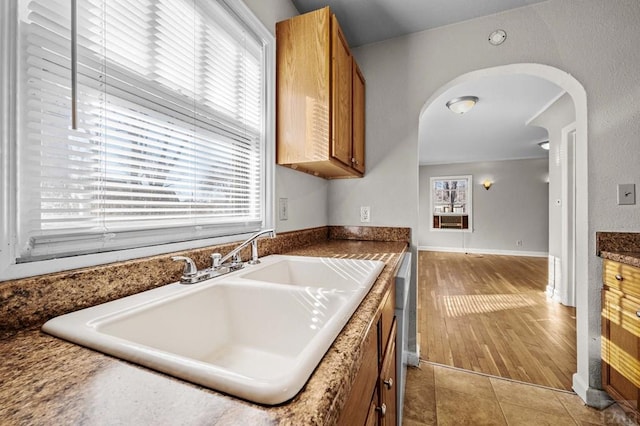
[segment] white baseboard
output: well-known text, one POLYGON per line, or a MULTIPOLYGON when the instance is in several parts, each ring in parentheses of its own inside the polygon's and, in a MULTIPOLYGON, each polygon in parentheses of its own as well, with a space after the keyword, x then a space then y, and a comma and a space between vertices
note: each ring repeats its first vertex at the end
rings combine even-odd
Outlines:
POLYGON ((548 285, 546 288, 546 293, 545 291, 546 296, 555 302, 560 303, 561 303, 561 297, 558 290, 555 286, 548 285))
POLYGON ((605 391, 598 389, 589 387, 576 372, 573 376, 573 381, 572 388, 580 398, 584 401, 586 405, 602 410, 610 405, 614 402, 611 398, 605 391))
POLYGON ((417 250, 424 251, 444 252, 467 253, 479 254, 498 255, 516 256, 537 257, 548 257, 548 252, 528 251, 506 250, 487 249, 477 248, 466 248, 444 247, 423 246, 419 246, 417 250))
POLYGON ((412 352, 408 352, 407 355, 407 365, 413 366, 415 367, 419 366, 420 361, 419 354, 420 353, 412 352))

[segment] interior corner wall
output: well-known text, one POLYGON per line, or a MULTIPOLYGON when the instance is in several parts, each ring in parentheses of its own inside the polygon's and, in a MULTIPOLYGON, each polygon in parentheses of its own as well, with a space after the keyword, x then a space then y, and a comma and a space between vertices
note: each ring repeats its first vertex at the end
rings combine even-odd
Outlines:
POLYGON ((562 258, 562 205, 564 201, 562 195, 562 155, 567 155, 561 153, 562 129, 577 120, 573 101, 569 95, 565 93, 544 111, 539 114, 536 118, 530 121, 529 125, 542 127, 547 129, 549 140, 549 202, 548 206, 549 220, 548 236, 549 240, 549 254, 558 258, 562 258))
POLYGON ((548 159, 546 158, 419 166, 419 205, 420 219, 419 247, 435 250, 467 251, 489 253, 539 255, 546 256, 548 249, 548 185, 546 181, 548 174, 548 159), (431 229, 430 177, 473 175, 472 210, 472 231, 431 229), (494 183, 489 190, 484 189, 482 184, 486 179, 494 183))
MULTIPOLYGON (((276 166, 275 175, 275 223, 277 232, 285 232, 328 225, 328 181, 302 172, 292 170, 285 167, 276 166), (288 216, 287 220, 281 220, 278 213, 279 202, 280 198, 286 198, 288 207, 288 216)), ((291 0, 244 0, 245 4, 249 7, 271 33, 275 35, 275 23, 289 18, 299 14, 291 0)))

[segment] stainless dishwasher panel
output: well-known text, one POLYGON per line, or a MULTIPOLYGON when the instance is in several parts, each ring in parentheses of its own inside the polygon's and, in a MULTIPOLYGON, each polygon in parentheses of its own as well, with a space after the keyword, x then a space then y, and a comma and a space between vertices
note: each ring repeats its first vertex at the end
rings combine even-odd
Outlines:
POLYGON ((395 278, 396 303, 395 312, 397 323, 396 350, 397 397, 397 407, 398 425, 402 424, 407 368, 408 346, 408 334, 409 312, 408 305, 411 277, 411 253, 406 253, 404 256, 395 278))

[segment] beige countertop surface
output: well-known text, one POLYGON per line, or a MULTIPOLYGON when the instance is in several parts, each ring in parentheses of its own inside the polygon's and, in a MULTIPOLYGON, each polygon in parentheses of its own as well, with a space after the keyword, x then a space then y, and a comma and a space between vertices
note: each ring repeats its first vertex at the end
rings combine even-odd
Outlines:
POLYGON ((300 393, 287 403, 271 407, 247 402, 65 341, 45 334, 34 328, 23 330, 0 342, 0 425, 78 424, 92 425, 103 424, 142 425, 146 424, 215 425, 249 424, 254 425, 335 425, 355 375, 360 367, 362 344, 366 333, 378 317, 382 299, 393 282, 393 276, 407 245, 402 242, 387 242, 330 240, 292 251, 286 254, 383 260, 387 264, 370 291, 328 351, 300 393))

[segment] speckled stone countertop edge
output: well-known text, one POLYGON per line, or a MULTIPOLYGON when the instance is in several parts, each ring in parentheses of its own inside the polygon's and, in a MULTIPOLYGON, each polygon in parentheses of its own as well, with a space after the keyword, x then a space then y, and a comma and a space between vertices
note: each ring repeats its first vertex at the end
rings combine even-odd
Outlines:
POLYGON ((618 252, 600 251, 600 257, 618 262, 632 266, 640 268, 640 252, 618 252))
POLYGON ((632 253, 632 258, 634 253, 640 253, 640 233, 636 232, 610 232, 600 231, 596 233, 596 255, 600 256, 602 252, 619 253, 632 253))
MULTIPOLYGON (((328 351, 301 392, 288 403, 274 407, 265 407, 240 400, 142 368, 46 335, 33 328, 20 332, 15 338, 0 341, 0 351, 11 354, 0 369, 5 386, 0 391, 4 409, 0 407, 0 417, 16 423, 47 423, 53 419, 67 423, 99 423, 97 415, 116 414, 108 409, 108 405, 88 398, 72 391, 82 382, 92 383, 94 388, 103 388, 114 377, 125 383, 127 389, 136 385, 125 377, 132 374, 140 380, 154 382, 154 395, 172 394, 172 398, 179 397, 181 392, 199 401, 203 406, 191 407, 199 413, 212 413, 206 422, 210 424, 235 424, 240 418, 253 424, 301 424, 330 425, 336 423, 362 359, 362 345, 367 332, 379 315, 383 298, 391 285, 402 255, 407 249, 406 243, 329 241, 295 249, 285 254, 377 259, 385 261, 386 265, 370 291, 328 351), (37 367, 48 359, 62 360, 68 352, 72 363, 54 362, 53 371, 47 374, 37 367), (216 414, 225 406, 225 411, 232 414, 216 414), (63 377, 57 377, 61 369, 66 371, 63 377), (67 377, 72 364, 74 373, 67 377), (54 386, 62 386, 62 392, 54 386), (24 347, 33 348, 25 352, 24 347), (24 373, 15 375, 16 370, 24 373)), ((159 412, 161 421, 173 420, 162 417, 165 410, 157 404, 158 395, 146 399, 136 394, 139 408, 159 412)), ((125 391, 122 404, 127 404, 125 391)))
POLYGON ((600 231, 596 233, 596 254, 602 258, 611 260, 637 267, 640 267, 640 233, 636 232, 618 232, 600 231))

